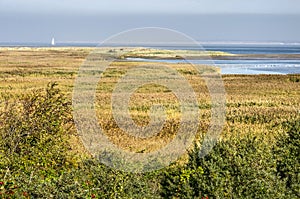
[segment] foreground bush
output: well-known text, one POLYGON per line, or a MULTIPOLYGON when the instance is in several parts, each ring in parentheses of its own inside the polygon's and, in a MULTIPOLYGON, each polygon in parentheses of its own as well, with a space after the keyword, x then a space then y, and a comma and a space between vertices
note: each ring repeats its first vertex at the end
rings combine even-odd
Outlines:
POLYGON ((231 140, 219 142, 210 154, 203 158, 199 158, 200 148, 196 145, 194 150, 189 153, 190 157, 187 165, 180 168, 171 169, 165 173, 165 177, 162 181, 162 196, 168 198, 176 197, 181 198, 200 198, 204 197, 213 198, 281 198, 290 197, 289 193, 286 188, 284 181, 278 177, 276 169, 276 161, 270 147, 261 139, 253 136, 239 139, 236 138, 231 140))
MULTIPOLYGON (((47 88, 43 91, 34 91, 30 94, 20 96, 16 99, 12 99, 11 96, 2 96, 5 102, 0 114, 0 155, 1 159, 0 166, 0 175, 3 183, 8 184, 15 184, 13 187, 22 187, 26 190, 26 185, 32 185, 32 190, 38 188, 34 186, 42 186, 52 179, 58 176, 63 168, 68 164, 67 155, 69 147, 67 143, 68 129, 72 124, 71 109, 70 103, 61 92, 57 89, 55 84, 49 84, 47 88), (39 176, 39 182, 35 181, 37 176, 39 176)), ((2 194, 7 192, 11 193, 14 192, 11 187, 7 186, 0 191, 2 194)), ((43 191, 52 191, 46 189, 43 191)))
POLYGON ((278 138, 278 142, 275 149, 277 165, 277 171, 281 179, 286 182, 287 189, 292 196, 296 198, 300 198, 300 120, 290 122, 285 122, 283 126, 287 129, 287 133, 278 138))
POLYGON ((44 90, 34 91, 30 94, 23 95, 11 100, 11 96, 3 96, 4 105, 0 113, 0 198, 99 198, 155 198, 149 185, 152 180, 145 175, 133 174, 128 174, 113 170, 94 160, 82 160, 78 162, 73 160, 73 156, 70 155, 70 147, 67 141, 71 132, 72 123, 71 104, 69 100, 57 89, 55 84, 51 84, 44 90))
POLYGON ((152 186, 155 181, 151 175, 147 174, 136 174, 126 173, 109 168, 95 160, 86 160, 79 165, 79 167, 71 169, 55 181, 56 193, 56 197, 61 198, 89 198, 93 197, 98 198, 157 198, 158 196, 156 194, 157 190, 152 186))

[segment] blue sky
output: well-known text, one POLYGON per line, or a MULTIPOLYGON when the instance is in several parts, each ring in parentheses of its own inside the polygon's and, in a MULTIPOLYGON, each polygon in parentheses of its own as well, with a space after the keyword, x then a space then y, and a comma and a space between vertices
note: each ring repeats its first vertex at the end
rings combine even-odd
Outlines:
POLYGON ((110 36, 124 30, 148 26, 154 26, 174 29, 183 32, 200 41, 290 41, 288 42, 300 41, 300 1, 296 0, 253 0, 249 1, 241 0, 152 0, 150 1, 140 0, 32 0, 0 0, 0 42, 48 42, 53 36, 59 41, 77 41, 96 42, 101 41, 110 36))

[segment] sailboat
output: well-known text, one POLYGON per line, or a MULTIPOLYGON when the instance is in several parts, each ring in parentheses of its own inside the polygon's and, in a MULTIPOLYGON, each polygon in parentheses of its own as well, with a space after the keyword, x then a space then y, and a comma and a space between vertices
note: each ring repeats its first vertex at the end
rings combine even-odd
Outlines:
POLYGON ((54 46, 55 44, 55 40, 56 39, 52 38, 51 45, 54 46))

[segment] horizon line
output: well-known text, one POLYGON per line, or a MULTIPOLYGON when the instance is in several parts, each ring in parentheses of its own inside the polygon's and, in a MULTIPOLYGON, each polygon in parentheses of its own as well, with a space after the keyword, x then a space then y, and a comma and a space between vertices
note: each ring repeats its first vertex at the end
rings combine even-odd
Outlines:
MULTIPOLYGON (((245 41, 229 41, 231 40, 223 41, 202 41, 196 40, 197 44, 226 44, 266 44, 273 45, 271 44, 278 45, 289 45, 287 44, 294 45, 300 45, 300 41, 245 41)), ((108 42, 103 44, 107 45, 110 45, 108 44, 115 45, 119 44, 126 45, 155 45, 163 45, 161 44, 168 45, 190 45, 193 43, 181 42, 108 42)), ((56 45, 63 44, 81 44, 100 45, 104 43, 102 42, 104 41, 97 41, 99 42, 93 41, 62 41, 56 40, 56 45)), ((0 45, 7 44, 20 44, 18 45, 25 44, 51 44, 51 40, 50 42, 44 42, 40 41, 38 42, 28 41, 22 42, 24 41, 13 41, 15 42, 7 41, 0 41, 0 45)))

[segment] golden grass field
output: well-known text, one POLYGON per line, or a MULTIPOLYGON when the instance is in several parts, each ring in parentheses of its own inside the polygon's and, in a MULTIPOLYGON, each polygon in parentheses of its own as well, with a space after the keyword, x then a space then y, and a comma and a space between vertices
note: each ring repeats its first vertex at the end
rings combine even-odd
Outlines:
MULTIPOLYGON (((250 132, 265 136, 265 142, 274 142, 274 136, 281 132, 278 125, 285 121, 300 118, 300 75, 222 75, 226 93, 226 120, 222 134, 222 139, 228 139, 232 136, 242 136, 250 132)), ((0 98, 3 104, 4 95, 10 94, 15 98, 34 89, 45 88, 49 82, 56 82, 71 100, 74 82, 79 68, 93 48, 0 48, 0 98)), ((148 152, 159 148, 169 142, 177 132, 180 114, 178 110, 178 102, 174 94, 167 88, 156 85, 147 85, 139 89, 132 95, 130 103, 130 112, 135 122, 140 125, 146 125, 149 121, 148 113, 151 106, 156 103, 165 105, 168 117, 164 128, 158 135, 149 139, 134 138, 119 129, 112 117, 110 99, 113 89, 119 79, 129 68, 133 68, 141 64, 140 62, 133 62, 118 60, 111 64, 107 71, 105 71, 98 85, 96 106, 100 124, 105 130, 111 141, 125 149, 138 152, 148 152)), ((192 66, 188 64, 164 64, 176 70, 186 78, 197 94, 200 113, 199 137, 208 129, 210 120, 210 98, 204 80, 200 77, 192 66)), ((79 142, 71 140, 75 151, 81 153, 83 149, 77 146, 79 142)), ((112 51, 108 48, 101 49, 108 54, 112 51)), ((155 50, 152 54, 158 54, 155 50)))

